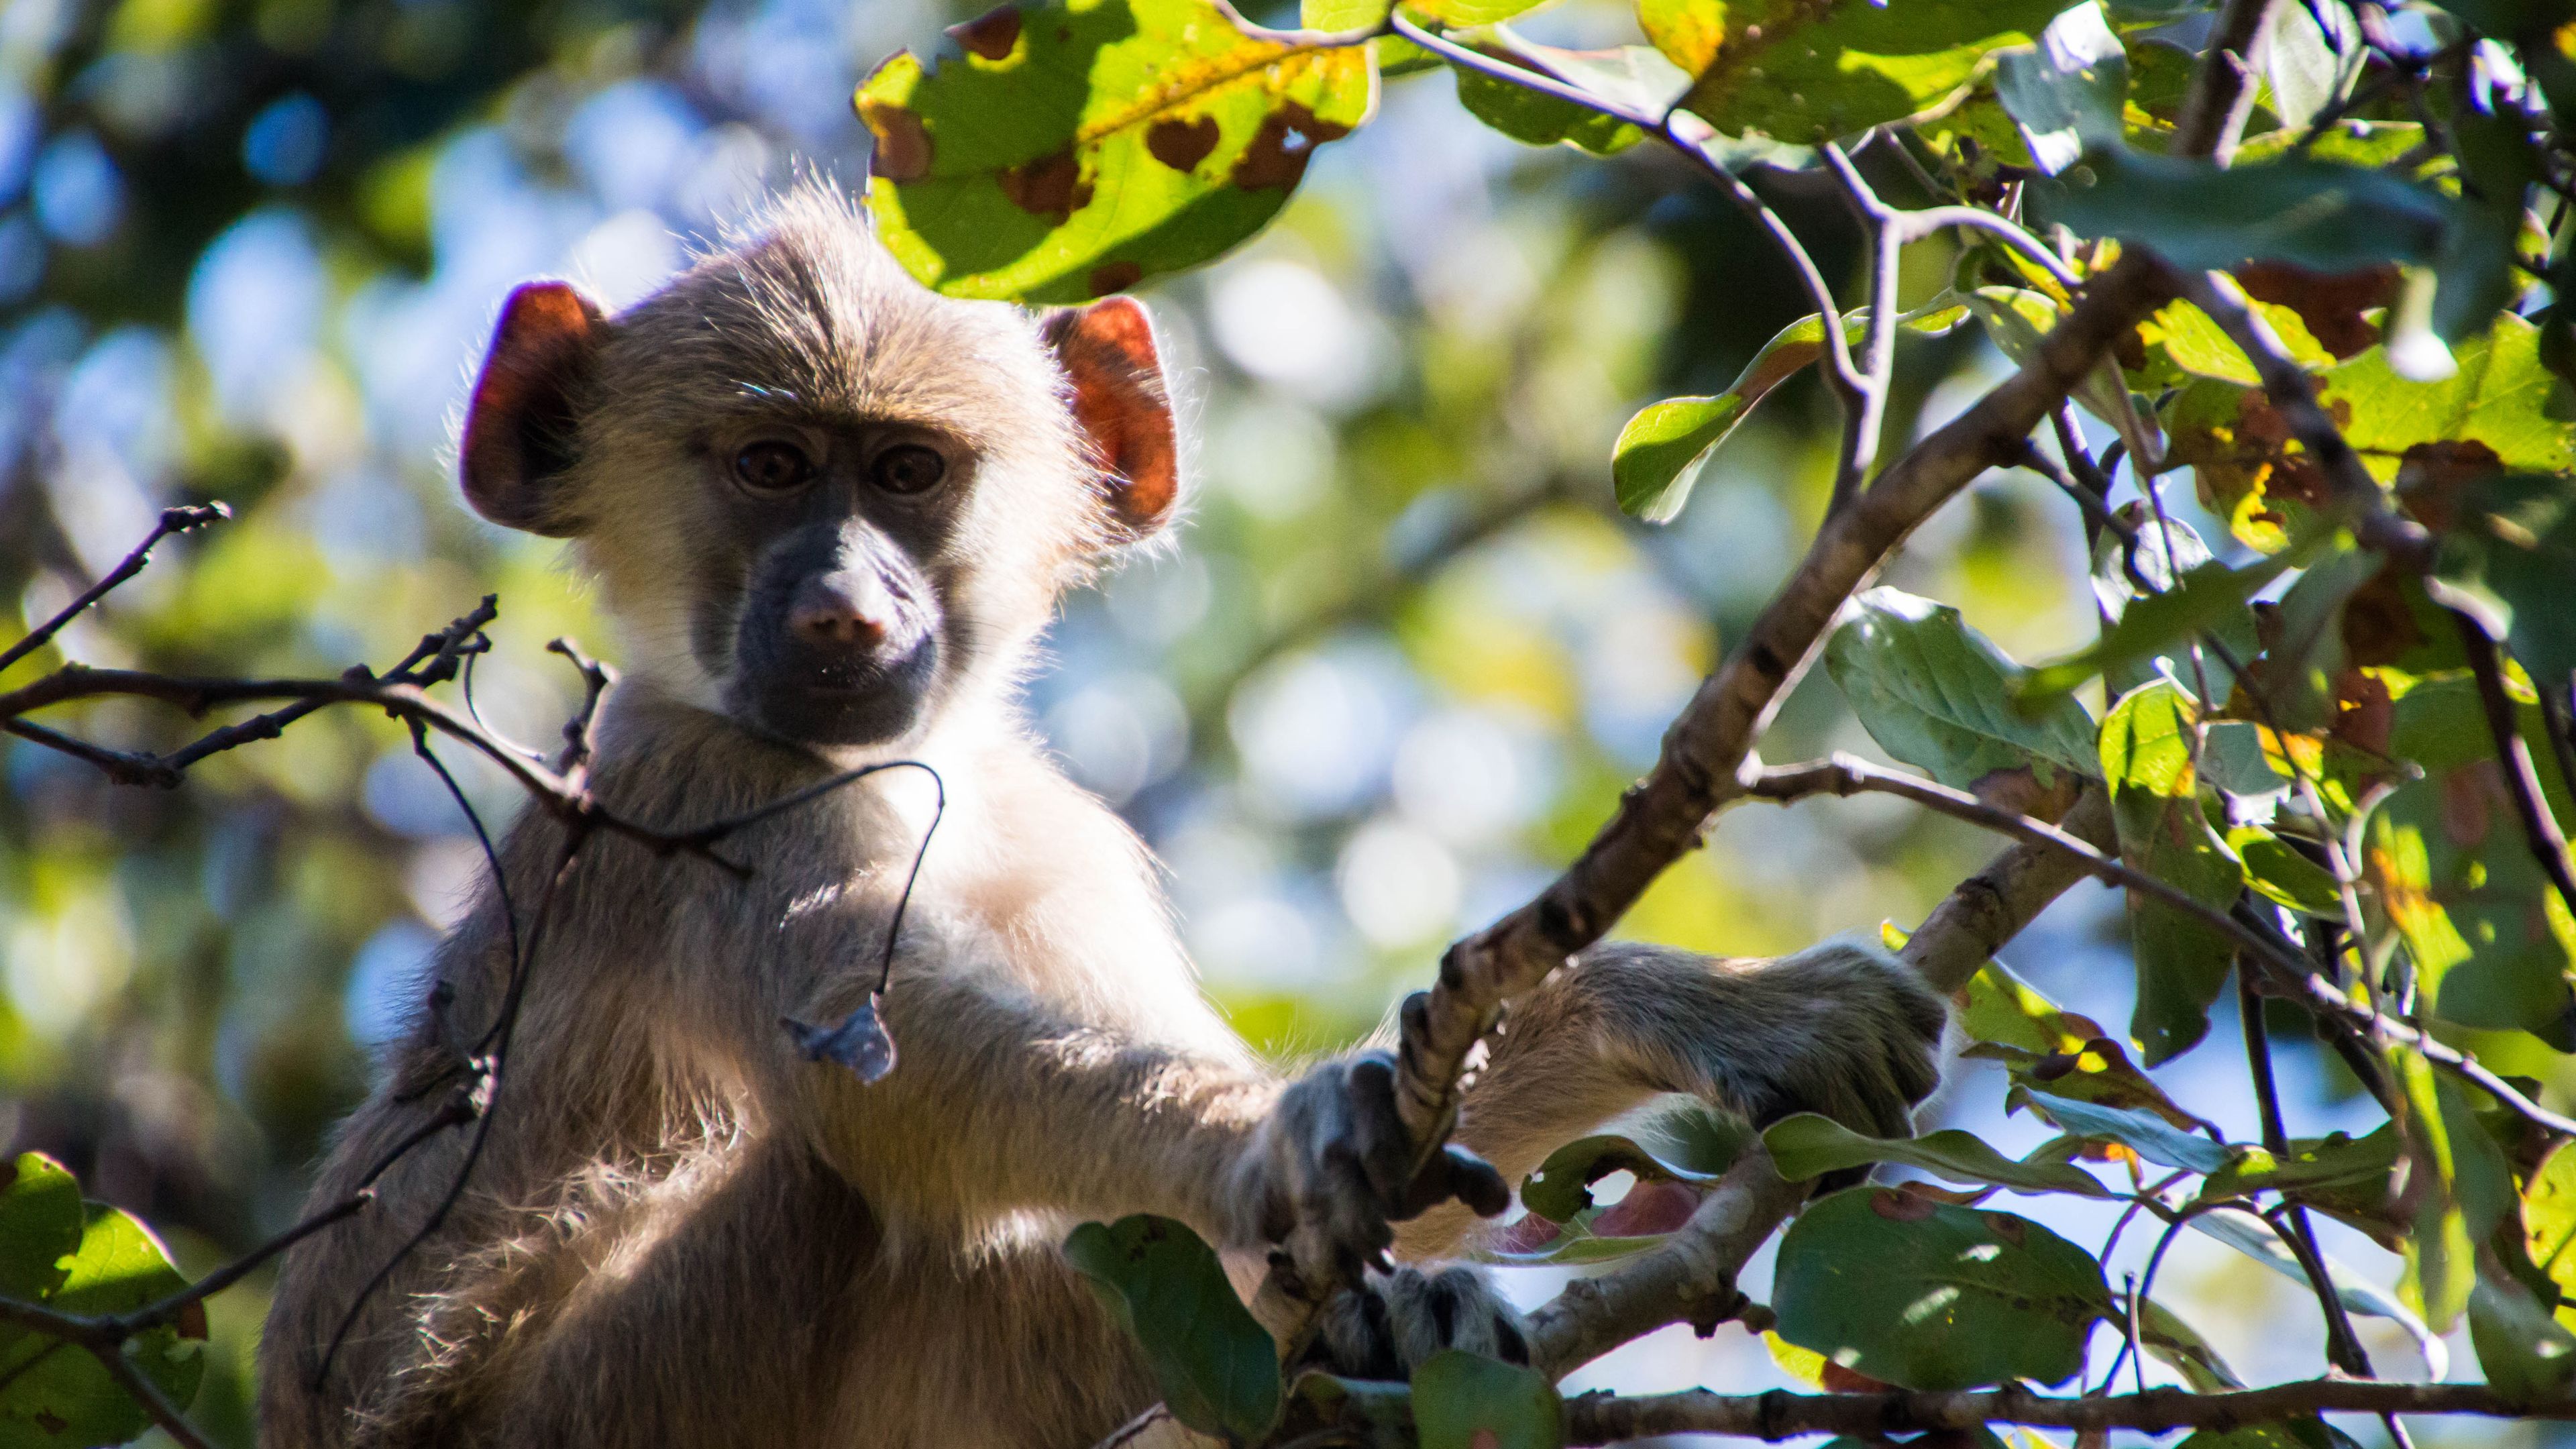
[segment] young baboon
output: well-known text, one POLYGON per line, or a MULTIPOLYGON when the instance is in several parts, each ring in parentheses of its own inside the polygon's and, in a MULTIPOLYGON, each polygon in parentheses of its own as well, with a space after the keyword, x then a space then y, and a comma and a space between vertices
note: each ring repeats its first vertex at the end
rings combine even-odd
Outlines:
MULTIPOLYGON (((1489 1212, 1550 1147, 1659 1091, 1693 1092, 1761 1119, 1808 1107, 1889 1132, 1932 1085, 1943 1006, 1882 954, 1837 945, 1762 964, 1625 944, 1592 950, 1521 1008, 1465 1108, 1457 1153, 1410 1182, 1384 1054, 1359 1052, 1284 1081, 1254 1058, 1198 993, 1140 842, 1050 764, 1014 699, 1058 592, 1171 517, 1181 489, 1174 423, 1147 315, 1125 298, 1044 314, 938 297, 910 280, 837 193, 809 186, 777 201, 763 230, 612 319, 564 284, 528 284, 508 301, 468 412, 460 465, 467 500, 492 521, 566 539, 621 626, 626 673, 599 720, 596 790, 622 816, 677 828, 748 809, 872 759, 929 761, 947 801, 911 900, 885 1006, 900 1063, 876 1083, 803 1055, 781 1021, 836 1022, 865 1000, 931 798, 917 771, 887 771, 727 840, 749 878, 599 833, 560 880, 490 1107, 490 1140, 451 1210, 378 1286, 368 1285, 449 1197, 473 1130, 437 1132, 383 1175, 378 1205, 289 1253, 263 1342, 262 1434, 269 1445, 1085 1445, 1155 1397, 1142 1363, 1057 1252, 1071 1224, 1149 1210, 1250 1257, 1307 1223, 1349 1260, 1378 1262, 1394 1216, 1453 1195, 1489 1212)), ((513 982, 512 928, 493 880, 449 939, 374 1093, 340 1131, 313 1200, 335 1202, 467 1084, 513 982)), ((1473 1270, 1376 1272, 1334 1311, 1320 1352, 1344 1370, 1393 1374, 1445 1343, 1517 1353, 1515 1321, 1473 1270)), ((557 874, 565 827, 531 811, 508 833, 502 868, 523 926, 557 874)), ((1471 1219, 1455 1205, 1410 1224, 1399 1251, 1416 1258, 1453 1247, 1471 1219)))

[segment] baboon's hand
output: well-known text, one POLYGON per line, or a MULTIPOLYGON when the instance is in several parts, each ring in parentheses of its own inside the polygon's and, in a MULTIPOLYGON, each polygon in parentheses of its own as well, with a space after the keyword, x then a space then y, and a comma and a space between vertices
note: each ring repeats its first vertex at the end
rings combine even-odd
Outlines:
POLYGON ((1357 1281, 1363 1266, 1390 1267, 1385 1251, 1393 1242, 1392 1222, 1410 1218, 1453 1196, 1487 1217, 1508 1207, 1509 1191, 1493 1167, 1461 1148, 1449 1145, 1414 1172, 1412 1146, 1395 1106, 1393 1060, 1371 1051, 1318 1066, 1290 1086, 1247 1150, 1237 1187, 1252 1210, 1259 1237, 1275 1244, 1296 1236, 1297 1257, 1306 1266, 1328 1266, 1346 1282, 1357 1281))
POLYGON ((1382 1380, 1406 1380, 1421 1363, 1445 1348, 1457 1348, 1514 1363, 1530 1362, 1520 1315, 1496 1290, 1485 1273, 1473 1267, 1455 1266, 1431 1274, 1403 1267, 1390 1274, 1374 1272, 1329 1300, 1319 1321, 1316 1335, 1299 1362, 1345 1377, 1382 1380))

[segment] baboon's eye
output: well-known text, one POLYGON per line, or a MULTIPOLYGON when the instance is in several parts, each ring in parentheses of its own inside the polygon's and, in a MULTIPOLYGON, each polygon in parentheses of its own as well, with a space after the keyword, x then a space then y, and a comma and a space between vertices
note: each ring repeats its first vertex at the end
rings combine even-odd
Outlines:
POLYGON ((784 441, 764 440, 747 445, 737 454, 733 465, 736 478, 745 487, 756 492, 775 493, 796 489, 812 479, 815 466, 802 450, 784 441))
POLYGON ((905 444, 889 448, 877 457, 872 465, 872 476, 877 486, 889 492, 900 494, 920 493, 937 485, 945 475, 946 461, 935 449, 916 444, 905 444))

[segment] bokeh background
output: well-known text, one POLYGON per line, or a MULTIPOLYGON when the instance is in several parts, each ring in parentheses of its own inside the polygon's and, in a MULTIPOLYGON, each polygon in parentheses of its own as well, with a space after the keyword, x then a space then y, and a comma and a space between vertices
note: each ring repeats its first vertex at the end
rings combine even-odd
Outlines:
MULTIPOLYGON (((1638 527, 1610 506, 1606 458, 1619 424, 1644 400, 1722 387, 1769 333, 1807 309, 1783 265, 1699 180, 1647 147, 1610 162, 1515 145, 1460 111, 1445 73, 1389 81, 1378 120, 1323 152, 1280 223, 1219 266, 1150 288, 1199 443, 1188 525, 1067 605, 1028 704, 1074 776, 1122 809, 1160 852, 1209 989, 1251 1039, 1286 1056, 1345 1045, 1428 976, 1442 942, 1528 897, 1599 825, 1695 684, 1794 561, 1824 504, 1834 418, 1811 380, 1775 394, 1668 528, 1638 527)), ((575 695, 543 641, 568 632, 614 660, 616 641, 551 543, 486 527, 455 500, 449 442, 474 359, 508 287, 536 273, 574 276, 612 305, 634 301, 800 172, 858 183, 867 145, 847 96, 875 61, 966 16, 929 0, 0 0, 0 628, 45 617, 116 560, 169 502, 225 499, 237 520, 189 539, 0 686, 65 657, 211 673, 328 671, 391 658, 492 590, 503 610, 478 697, 505 731, 550 740, 575 695)), ((377 1043, 479 862, 465 822, 390 723, 338 711, 204 765, 175 793, 131 789, 21 740, 0 743, 0 1139, 61 1156, 97 1195, 143 1214, 198 1269, 291 1220, 323 1131, 360 1094, 377 1043)), ((1918 920, 1996 842, 1888 799, 1739 808, 1624 923, 1627 934, 1747 955, 1918 920)), ((2031 474, 1992 473, 1916 535, 1886 581, 1951 602, 2019 658, 2069 650, 2094 629, 2077 512, 2031 474)), ((2254 1381, 2314 1372, 2321 1327, 2302 1288, 2187 1232, 2156 1288, 2254 1381)), ((2005 955, 2069 1007, 2124 1023, 2131 989, 2117 902, 2083 887, 2005 955)), ((1759 1388, 1787 1383, 1757 1340, 1730 1326, 1705 1343, 1677 1328, 1604 1359, 1573 1386, 1759 1388)), ((1962 408, 2004 365, 1970 329, 1903 354, 1897 428, 1918 430, 1962 408)), ((248 1368, 264 1303, 258 1281, 215 1300, 214 1366, 195 1416, 222 1442, 248 1444, 248 1368)), ((2252 1137, 2236 1024, 2223 1006, 2206 1047, 2159 1075, 2183 1102, 2252 1137)), ((2370 1122, 2291 1019, 2279 1039, 2294 1134, 2370 1122)), ((1764 745, 1775 762, 1840 747, 1878 756, 1819 670, 1764 745)), ((1836 279, 1853 275, 1856 237, 1834 197, 1805 177, 1761 180, 1836 279)), ((1927 1113, 2017 1151, 2046 1134, 2002 1113, 2001 1074, 1968 1063, 1927 1113)), ((47 718, 112 744, 167 745, 186 723, 130 701, 47 718)), ((1617 6, 1577 2, 1526 24, 1560 44, 1633 40, 1617 6)), ((2424 1425, 2422 1443, 2539 1444, 2536 1428, 2424 1425)), ((2373 1319, 2364 1334, 2387 1373, 2427 1372, 2409 1339, 2373 1319)), ((497 817, 515 802, 506 780, 451 751, 471 794, 497 817)), ((2013 1202, 2097 1246, 2110 1212, 2013 1202)), ((2327 1225, 2332 1252, 2386 1283, 2395 1260, 2327 1225)), ((1947 278, 1937 243, 1908 256, 1909 302, 1947 278)), ((2132 1229, 2114 1265, 2135 1272, 2154 1234, 2132 1229)), ((1560 1275, 1527 1269, 1511 1279, 1534 1302, 1560 1275)))

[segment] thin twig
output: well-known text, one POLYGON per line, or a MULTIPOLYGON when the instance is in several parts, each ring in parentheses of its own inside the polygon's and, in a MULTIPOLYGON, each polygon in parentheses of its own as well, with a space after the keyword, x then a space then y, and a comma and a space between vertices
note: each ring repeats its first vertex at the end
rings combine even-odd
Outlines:
MULTIPOLYGON (((1901 254, 1907 236, 1894 211, 1884 204, 1838 145, 1828 140, 1819 148, 1869 236, 1872 260, 1866 341, 1857 368, 1858 392, 1844 412, 1843 435, 1828 509, 1841 510, 1859 493, 1877 456, 1892 376, 1901 254)), ((1827 330, 1839 330, 1839 315, 1820 319, 1827 330)))
POLYGON ((2576 874, 2571 874, 2567 842, 2547 804, 2532 757, 2518 730, 2496 643, 2471 615, 2457 609, 2451 611, 2474 677, 2502 776, 2529 848, 2567 908, 2576 913, 2576 874))
POLYGON ((2174 155, 2216 158, 2222 166, 2227 163, 2228 138, 2240 128, 2256 92, 2248 57, 2264 28, 2274 0, 2229 0, 2214 26, 2168 147, 2174 155))
POLYGON ((229 507, 219 501, 203 505, 187 505, 164 509, 149 535, 98 581, 13 645, 0 650, 0 673, 43 646, 65 626, 113 590, 136 575, 148 564, 153 550, 163 539, 230 517, 229 507))
POLYGON ((1362 43, 1388 33, 1390 26, 1384 21, 1343 30, 1327 30, 1301 27, 1281 28, 1259 25, 1246 18, 1230 0, 1211 0, 1232 26, 1248 38, 1293 49, 1321 49, 1342 48, 1362 43))
POLYGON ((1819 794, 1890 793, 1951 816, 2029 841, 2047 844, 2078 858, 2101 880, 2150 897, 2234 938, 2243 948, 2266 956, 2279 971, 2301 973, 2306 965, 2295 954, 2256 933, 2222 909, 2212 907, 2154 875, 2134 869, 2052 824, 1986 803, 1970 793, 1915 776, 1885 770, 1840 752, 1824 760, 1764 769, 1746 782, 1748 795, 1783 803, 1819 794))

